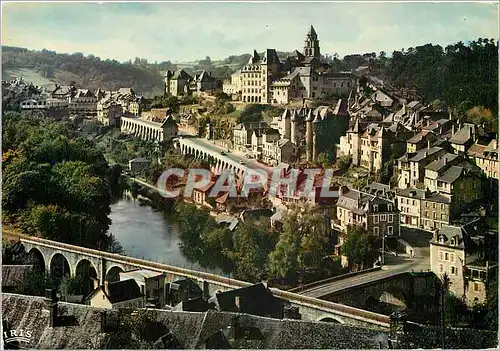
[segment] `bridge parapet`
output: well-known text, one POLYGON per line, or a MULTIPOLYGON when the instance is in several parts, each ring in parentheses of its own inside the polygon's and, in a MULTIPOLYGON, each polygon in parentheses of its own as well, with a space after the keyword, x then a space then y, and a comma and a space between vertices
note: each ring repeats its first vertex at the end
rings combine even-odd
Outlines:
MULTIPOLYGON (((95 261, 97 273, 101 275, 100 279, 104 279, 102 275, 115 265, 125 270, 141 268, 165 273, 168 281, 185 277, 196 280, 204 287, 207 281, 212 291, 234 289, 245 287, 252 285, 251 283, 220 276, 209 273, 196 271, 131 257, 100 251, 93 249, 57 242, 3 230, 4 235, 15 236, 28 248, 37 248, 47 254, 57 252, 65 255, 73 255, 82 259, 86 258, 94 264, 95 261), (99 260, 106 263, 104 269, 99 265, 99 260)), ((308 320, 318 320, 327 316, 346 324, 357 325, 363 325, 385 329, 390 327, 390 317, 341 304, 317 299, 277 289, 271 288, 274 295, 290 301, 293 305, 298 306, 301 314, 308 320)), ((78 262, 74 257, 71 262, 78 262)))

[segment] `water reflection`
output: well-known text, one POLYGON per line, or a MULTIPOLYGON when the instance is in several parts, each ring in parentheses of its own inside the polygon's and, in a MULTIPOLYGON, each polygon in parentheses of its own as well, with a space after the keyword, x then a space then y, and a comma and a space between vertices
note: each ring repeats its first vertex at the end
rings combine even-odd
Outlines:
POLYGON ((110 217, 112 221, 109 232, 114 234, 117 240, 121 243, 126 255, 138 258, 142 258, 153 261, 162 262, 170 265, 212 273, 221 274, 220 270, 203 268, 198 264, 188 259, 182 252, 180 246, 181 241, 177 224, 169 222, 167 218, 159 212, 155 211, 149 206, 141 206, 139 201, 131 199, 126 193, 123 198, 119 200, 111 206, 111 212, 110 217))

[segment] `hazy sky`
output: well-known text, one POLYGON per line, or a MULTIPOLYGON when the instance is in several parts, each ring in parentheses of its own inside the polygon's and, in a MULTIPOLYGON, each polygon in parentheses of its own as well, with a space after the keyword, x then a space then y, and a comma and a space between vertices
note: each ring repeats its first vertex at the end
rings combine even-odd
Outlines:
POLYGON ((274 48, 281 51, 302 50, 305 35, 312 23, 318 33, 322 53, 337 53, 341 56, 352 53, 388 51, 431 43, 445 45, 460 41, 466 42, 481 37, 498 38, 498 5, 493 3, 243 3, 228 2, 217 3, 190 3, 2 3, 2 44, 37 49, 46 49, 67 53, 80 52, 123 61, 137 57, 146 58, 150 61, 186 61, 204 58, 207 54, 213 59, 223 58, 233 54, 250 53, 254 48, 261 52, 266 48, 274 48))

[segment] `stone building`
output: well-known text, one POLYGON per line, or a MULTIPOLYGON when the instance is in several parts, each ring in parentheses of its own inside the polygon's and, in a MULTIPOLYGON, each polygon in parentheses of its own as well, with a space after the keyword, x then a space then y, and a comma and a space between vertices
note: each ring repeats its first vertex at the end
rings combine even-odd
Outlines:
POLYGON ((234 99, 238 99, 238 95, 241 95, 242 84, 241 81, 241 69, 238 69, 237 71, 232 74, 229 81, 224 82, 223 87, 223 92, 230 96, 234 99))
POLYGON ((120 118, 123 114, 122 106, 113 101, 107 100, 105 101, 99 101, 97 104, 97 120, 106 126, 114 126, 120 123, 120 118))
POLYGON ((306 35, 302 54, 297 49, 283 61, 280 60, 275 49, 266 49, 262 55, 254 51, 247 64, 231 76, 231 81, 226 82, 223 86, 223 92, 234 95, 241 92, 241 101, 248 103, 259 103, 263 104, 272 103, 288 104, 293 101, 304 101, 304 99, 316 99, 332 95, 339 96, 347 96, 351 90, 355 88, 355 80, 351 74, 334 74, 323 72, 328 69, 319 69, 326 64, 321 63, 320 47, 317 34, 312 25, 306 35))
POLYGON ((179 96, 184 94, 185 88, 192 79, 192 78, 184 69, 180 69, 174 72, 168 70, 165 74, 165 93, 168 95, 179 96))
POLYGON ((104 286, 97 286, 92 293, 85 299, 87 304, 93 307, 97 307, 110 309, 129 308, 140 308, 144 307, 144 297, 140 290, 140 288, 136 281, 132 279, 109 283, 105 281, 104 286))
POLYGON ((494 253, 498 251, 498 235, 487 231, 481 225, 478 219, 461 226, 455 226, 447 225, 436 231, 430 243, 430 258, 431 270, 441 279, 445 273, 450 280, 451 284, 449 290, 459 298, 463 299, 469 306, 485 302, 488 283, 498 275, 498 260, 494 253))
POLYGON ((351 157, 353 164, 367 169, 371 172, 377 172, 381 170, 383 166, 391 157, 394 158, 404 153, 406 146, 406 141, 410 131, 397 122, 388 127, 377 123, 372 123, 365 128, 360 127, 359 119, 356 119, 353 126, 340 138, 340 155, 347 155, 351 157))
POLYGON ((488 178, 499 179, 499 168, 498 147, 497 140, 493 139, 488 145, 483 145, 476 143, 471 146, 467 152, 467 155, 473 159, 475 163, 483 172, 488 178))
POLYGON ((246 122, 244 123, 240 123, 233 128, 233 145, 236 150, 243 151, 250 151, 252 147, 252 136, 255 131, 257 136, 261 136, 263 131, 270 129, 269 125, 264 122, 246 122))
POLYGON ((88 118, 95 118, 97 115, 97 99, 91 91, 87 89, 78 89, 74 96, 69 97, 69 113, 82 116, 88 118))
POLYGON ((414 153, 405 153, 404 155, 397 159, 397 164, 396 171, 398 175, 398 187, 402 189, 409 188, 409 187, 414 188, 419 184, 423 184, 425 175, 425 166, 446 153, 444 148, 433 146, 433 147, 421 149, 414 153))
POLYGON ((477 126, 473 124, 466 123, 459 126, 459 130, 455 133, 452 132, 452 136, 449 140, 449 142, 454 149, 458 152, 465 152, 476 142, 477 138, 477 126))
POLYGON ((362 225, 370 234, 378 237, 383 236, 400 236, 400 214, 396 206, 392 201, 356 190, 349 190, 346 192, 342 188, 337 204, 337 219, 336 223, 339 229, 345 232, 348 225, 362 225))

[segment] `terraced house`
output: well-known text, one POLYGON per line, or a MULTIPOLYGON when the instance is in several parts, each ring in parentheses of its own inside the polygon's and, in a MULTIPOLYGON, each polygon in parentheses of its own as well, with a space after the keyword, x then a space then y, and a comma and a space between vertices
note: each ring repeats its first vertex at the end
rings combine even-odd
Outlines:
POLYGON ((466 154, 473 159, 475 163, 483 172, 488 178, 499 179, 499 170, 498 147, 497 139, 493 139, 488 145, 483 145, 476 143, 470 147, 466 154))

